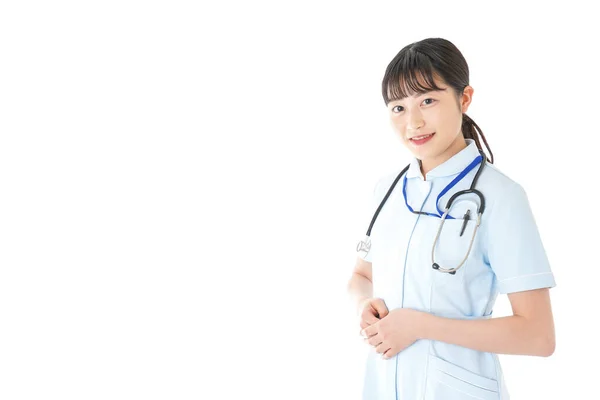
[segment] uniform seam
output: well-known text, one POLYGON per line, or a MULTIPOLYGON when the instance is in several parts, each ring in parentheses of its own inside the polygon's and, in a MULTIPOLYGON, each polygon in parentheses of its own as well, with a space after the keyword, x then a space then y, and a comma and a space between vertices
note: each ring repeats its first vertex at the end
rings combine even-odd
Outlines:
POLYGON ((524 278, 532 276, 544 275, 548 274, 552 274, 552 272, 543 272, 541 273, 529 274, 525 275, 521 275, 503 279, 497 280, 500 282, 504 282, 508 280, 511 280, 519 278, 524 278))

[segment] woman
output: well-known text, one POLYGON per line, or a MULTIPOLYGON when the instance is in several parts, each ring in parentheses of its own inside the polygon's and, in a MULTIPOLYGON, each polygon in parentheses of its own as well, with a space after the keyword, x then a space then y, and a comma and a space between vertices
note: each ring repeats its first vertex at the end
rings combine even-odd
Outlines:
POLYGON ((371 347, 367 358, 363 399, 398 400, 509 399, 497 353, 548 356, 554 352, 555 342, 554 325, 548 289, 556 285, 525 191, 493 165, 493 155, 480 129, 466 114, 473 95, 467 63, 458 49, 448 40, 432 37, 404 47, 389 64, 382 83, 383 96, 394 128, 414 157, 409 166, 381 178, 375 186, 373 210, 379 209, 364 242, 360 242, 359 255, 348 289, 358 308, 362 336, 371 347), (513 316, 491 319, 497 293, 507 294, 512 307, 513 316), (458 191, 473 189, 455 198, 444 216, 448 202, 458 191), (480 139, 484 142, 491 157, 485 156, 480 139))

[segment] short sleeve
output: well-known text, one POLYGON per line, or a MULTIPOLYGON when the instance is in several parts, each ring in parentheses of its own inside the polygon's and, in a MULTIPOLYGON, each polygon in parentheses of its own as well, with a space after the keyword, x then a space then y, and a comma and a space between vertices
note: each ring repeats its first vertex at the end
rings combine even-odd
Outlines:
POLYGON ((486 223, 486 260, 496 275, 498 291, 503 294, 545 288, 550 288, 556 286, 555 280, 525 191, 519 184, 515 184, 495 200, 489 211, 490 216, 486 223))

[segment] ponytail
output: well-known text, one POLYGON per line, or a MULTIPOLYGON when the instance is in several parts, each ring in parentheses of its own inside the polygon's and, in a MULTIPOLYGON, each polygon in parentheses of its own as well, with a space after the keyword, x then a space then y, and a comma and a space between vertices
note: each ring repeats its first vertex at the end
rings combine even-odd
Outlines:
POLYGON ((474 140, 479 150, 484 151, 479 140, 479 135, 484 143, 491 157, 486 157, 487 161, 493 165, 494 159, 493 154, 491 150, 483 133, 479 127, 467 114, 463 113, 462 130, 463 135, 465 139, 470 139, 474 140))

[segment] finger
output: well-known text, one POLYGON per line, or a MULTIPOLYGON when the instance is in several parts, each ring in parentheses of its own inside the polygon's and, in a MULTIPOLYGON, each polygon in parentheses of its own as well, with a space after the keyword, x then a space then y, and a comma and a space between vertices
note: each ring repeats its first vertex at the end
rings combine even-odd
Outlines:
POLYGON ((385 353, 390 350, 390 346, 386 343, 379 343, 375 348, 376 352, 380 353, 383 357, 385 353))
POLYGON ((378 298, 371 303, 371 305, 376 311, 379 316, 379 318, 382 318, 389 314, 389 313, 388 309, 383 300, 384 299, 378 298))
POLYGON ((368 343, 374 347, 376 347, 382 344, 383 340, 381 339, 381 335, 376 334, 371 337, 367 339, 368 343))
POLYGON ((389 359, 395 356, 394 351, 390 348, 391 349, 387 349, 382 355, 382 358, 385 359, 389 359))
POLYGON ((365 313, 364 317, 359 318, 359 323, 360 329, 361 331, 371 325, 379 321, 374 315, 365 313))
POLYGON ((372 324, 370 324, 364 321, 361 321, 360 324, 360 332, 362 332, 362 330, 366 328, 372 324))
POLYGON ((379 321, 374 315, 367 312, 363 313, 365 314, 362 314, 360 319, 359 320, 359 325, 361 329, 361 331, 369 326, 370 326, 379 321))
POLYGON ((366 338, 368 338, 376 334, 377 332, 377 327, 376 323, 365 328, 361 331, 361 335, 365 337, 366 338))
POLYGON ((375 312, 374 308, 369 310, 365 310, 361 316, 361 320, 365 322, 369 325, 373 324, 379 321, 379 319, 375 316, 375 312))

